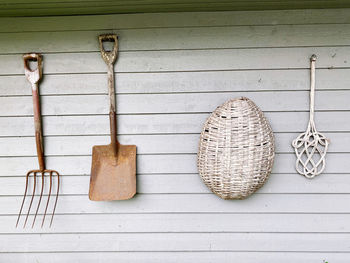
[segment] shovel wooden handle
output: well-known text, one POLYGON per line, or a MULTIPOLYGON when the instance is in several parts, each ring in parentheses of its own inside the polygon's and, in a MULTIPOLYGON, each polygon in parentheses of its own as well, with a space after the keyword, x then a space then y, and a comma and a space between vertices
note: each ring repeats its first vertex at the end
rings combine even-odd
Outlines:
POLYGON ((23 55, 25 76, 31 84, 32 88, 33 105, 35 133, 37 153, 39 165, 41 171, 45 170, 44 151, 43 144, 42 129, 41 116, 40 103, 39 92, 39 88, 38 84, 42 77, 42 58, 41 54, 31 53, 32 54, 27 54, 23 55), (28 64, 31 61, 37 63, 37 69, 31 70, 28 64))
POLYGON ((114 64, 117 58, 118 46, 118 37, 114 34, 105 34, 99 36, 99 44, 102 57, 108 67, 108 82, 110 102, 110 109, 109 113, 110 123, 111 145, 113 149, 115 155, 117 155, 117 145, 118 143, 116 137, 117 122, 116 121, 116 104, 115 93, 114 68, 114 64), (112 51, 106 51, 104 48, 103 43, 107 41, 114 43, 112 51))

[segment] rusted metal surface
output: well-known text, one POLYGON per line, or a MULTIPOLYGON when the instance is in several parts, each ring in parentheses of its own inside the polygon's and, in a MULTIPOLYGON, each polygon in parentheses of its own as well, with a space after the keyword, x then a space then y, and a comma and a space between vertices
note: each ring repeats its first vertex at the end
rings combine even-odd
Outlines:
POLYGON ((96 146, 93 147, 91 172, 89 196, 90 200, 97 201, 122 200, 131 199, 136 193, 136 145, 121 145, 118 141, 116 135, 117 135, 116 106, 114 80, 114 72, 113 70, 114 64, 117 58, 118 42, 117 36, 113 34, 99 35, 99 43, 102 57, 108 68, 108 81, 110 104, 110 113, 109 111, 111 141, 110 145, 96 146), (103 43, 107 41, 113 42, 113 49, 109 51, 105 51, 103 43))
POLYGON ((24 68, 26 77, 31 84, 32 88, 34 119, 35 134, 37 154, 39 166, 39 170, 32 170, 27 173, 26 180, 25 190, 21 206, 16 223, 16 227, 18 226, 22 213, 28 190, 29 180, 33 180, 33 187, 30 195, 31 195, 30 203, 26 215, 23 228, 27 223, 35 196, 37 185, 37 177, 41 177, 41 188, 38 202, 32 224, 33 228, 39 211, 39 209, 44 192, 45 182, 45 177, 49 177, 49 190, 47 198, 45 210, 43 216, 41 227, 43 227, 50 200, 53 183, 53 177, 57 178, 57 188, 55 201, 50 222, 50 226, 51 228, 56 208, 58 198, 60 182, 59 173, 54 170, 49 170, 45 168, 44 149, 43 145, 42 126, 40 104, 39 86, 38 84, 42 77, 42 55, 33 53, 31 54, 27 54, 23 56, 24 62, 24 68), (35 70, 31 70, 29 66, 30 61, 37 63, 37 67, 35 70))

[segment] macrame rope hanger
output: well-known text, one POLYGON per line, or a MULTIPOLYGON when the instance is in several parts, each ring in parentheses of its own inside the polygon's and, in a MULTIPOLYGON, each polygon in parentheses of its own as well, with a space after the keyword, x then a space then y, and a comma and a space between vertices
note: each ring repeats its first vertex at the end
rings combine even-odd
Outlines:
POLYGON ((296 160, 296 169, 298 173, 306 177, 311 179, 320 174, 324 171, 326 163, 325 157, 328 149, 329 141, 325 136, 317 131, 314 120, 315 82, 315 63, 317 58, 316 55, 312 55, 310 59, 311 66, 310 93, 310 114, 308 126, 306 131, 298 136, 292 143, 293 148, 294 147, 297 159, 296 160))

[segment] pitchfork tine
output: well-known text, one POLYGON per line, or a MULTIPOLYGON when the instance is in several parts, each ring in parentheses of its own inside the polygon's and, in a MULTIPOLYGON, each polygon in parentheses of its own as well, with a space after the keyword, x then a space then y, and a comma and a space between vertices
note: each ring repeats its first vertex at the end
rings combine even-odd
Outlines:
POLYGON ((35 195, 36 187, 36 173, 35 171, 33 176, 34 178, 34 183, 32 196, 28 210, 25 221, 23 228, 25 228, 30 212, 33 201, 35 195))
POLYGON ((51 194, 52 184, 52 171, 50 171, 50 181, 49 190, 48 197, 45 210, 42 222, 41 227, 42 228, 44 224, 47 211, 48 207, 51 194))
POLYGON ((38 203, 38 204, 35 215, 33 220, 32 227, 33 229, 35 222, 39 209, 42 197, 44 188, 44 178, 45 172, 43 171, 41 172, 42 176, 42 184, 40 196, 38 203))
POLYGON ((25 191, 22 202, 20 210, 18 216, 16 224, 16 229, 18 226, 18 225, 21 215, 22 211, 26 196, 27 192, 28 184, 28 179, 29 175, 31 172, 29 171, 26 176, 26 182, 25 191))
POLYGON ((50 227, 51 227, 53 220, 56 207, 59 193, 59 189, 60 183, 59 173, 55 171, 55 172, 57 175, 57 189, 56 198, 53 211, 50 223, 50 227))

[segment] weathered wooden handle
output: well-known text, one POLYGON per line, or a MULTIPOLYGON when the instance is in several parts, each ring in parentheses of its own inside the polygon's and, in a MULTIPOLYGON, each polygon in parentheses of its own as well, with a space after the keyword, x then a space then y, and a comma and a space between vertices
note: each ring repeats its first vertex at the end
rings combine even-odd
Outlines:
POLYGON ((33 83, 37 83, 41 80, 42 76, 42 56, 41 54, 33 53, 29 53, 31 54, 27 54, 23 55, 24 67, 24 69, 26 77, 30 83, 35 84, 33 83), (37 67, 35 70, 31 70, 29 67, 28 62, 29 62, 32 61, 37 62, 37 67))
POLYGON ((108 67, 108 91, 110 99, 110 112, 109 110, 110 127, 111 145, 113 149, 115 155, 117 156, 118 146, 116 135, 117 131, 116 110, 115 88, 114 73, 113 66, 115 62, 117 57, 118 45, 118 37, 114 34, 105 34, 99 36, 99 40, 101 55, 108 67), (105 41, 115 42, 113 48, 111 51, 105 51, 103 45, 105 41))
POLYGON ((315 65, 317 57, 314 53, 310 58, 310 125, 312 125, 315 130, 316 128, 315 129, 314 119, 314 114, 315 88, 315 65))
POLYGON ((24 62, 24 66, 25 74, 32 87, 33 106, 34 116, 34 122, 36 142, 37 153, 39 165, 41 171, 45 170, 44 150, 43 143, 41 115, 39 92, 38 83, 42 77, 42 58, 41 54, 31 53, 33 54, 26 54, 23 56, 24 62), (35 70, 31 70, 28 65, 28 61, 37 61, 37 67, 35 70))
POLYGON ((118 46, 118 39, 117 35, 113 34, 103 34, 98 37, 99 39, 99 43, 101 54, 103 59, 107 65, 113 65, 115 62, 117 58, 118 46), (110 51, 106 51, 103 46, 103 42, 107 42, 105 41, 114 42, 114 45, 112 50, 110 51))

